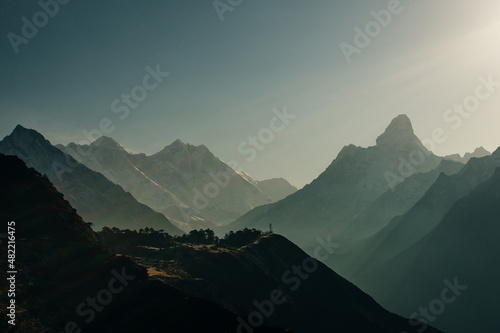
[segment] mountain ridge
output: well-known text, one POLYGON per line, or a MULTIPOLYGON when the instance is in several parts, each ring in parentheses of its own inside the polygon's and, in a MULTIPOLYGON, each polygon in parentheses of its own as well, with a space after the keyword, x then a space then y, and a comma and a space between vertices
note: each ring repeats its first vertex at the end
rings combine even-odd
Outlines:
POLYGON ((95 228, 101 228, 105 226, 114 226, 138 229, 148 226, 157 229, 164 229, 177 236, 184 233, 176 227, 164 216, 154 211, 147 206, 139 203, 121 187, 112 183, 103 175, 90 169, 79 163, 70 156, 65 154, 59 149, 55 147, 38 132, 18 125, 12 133, 0 141, 0 153, 17 156, 24 160, 29 166, 46 175, 65 196, 68 201, 75 206, 79 213, 88 221, 92 222, 95 228))
POLYGON ((417 173, 428 172, 438 166, 442 159, 426 149, 414 133, 409 118, 405 115, 401 115, 392 120, 382 135, 378 137, 376 146, 372 146, 365 148, 356 146, 351 144, 344 147, 324 172, 309 184, 298 191, 270 206, 266 209, 266 213, 261 215, 250 212, 237 219, 228 227, 235 230, 247 227, 255 227, 265 230, 271 222, 277 231, 283 234, 302 247, 307 247, 318 235, 329 234, 333 237, 339 237, 344 231, 350 219, 369 206, 384 193, 392 189, 386 176, 388 172, 397 175, 401 174, 401 168, 409 163, 410 157, 418 154, 421 158, 420 163, 412 166, 412 173, 408 175, 401 175, 402 181, 407 177, 417 173))
POLYGON ((71 143, 61 149, 92 169, 102 173, 134 195, 136 199, 171 218, 173 223, 185 231, 191 228, 213 228, 233 220, 253 208, 276 200, 259 187, 259 183, 279 199, 293 192, 295 188, 282 181, 270 181, 258 182, 233 170, 224 162, 217 157, 204 145, 195 146, 178 139, 152 155, 138 154, 131 153, 113 139, 110 151, 106 152, 107 147, 95 148, 87 157, 77 153, 79 149, 86 152, 86 147, 71 143), (168 193, 170 197, 166 197, 157 191, 168 193), (120 147, 119 151, 113 151, 114 146, 120 147), (145 177, 150 180, 137 180, 145 177), (217 194, 206 193, 210 190, 217 194))

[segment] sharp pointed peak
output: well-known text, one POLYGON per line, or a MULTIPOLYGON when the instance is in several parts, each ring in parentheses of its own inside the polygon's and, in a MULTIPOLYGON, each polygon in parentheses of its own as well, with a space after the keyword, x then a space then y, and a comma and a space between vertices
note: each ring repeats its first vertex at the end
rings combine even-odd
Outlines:
POLYGON ((19 124, 18 123, 14 129, 14 131, 26 130, 28 129, 19 124))
POLYGON ((110 137, 105 136, 101 136, 93 142, 92 141, 91 146, 98 147, 114 148, 118 148, 123 149, 123 148, 117 141, 110 137))
POLYGON ((60 152, 60 150, 54 147, 49 140, 48 140, 40 133, 34 129, 26 128, 21 125, 17 125, 10 135, 6 136, 4 140, 0 141, 17 147, 23 147, 34 146, 39 147, 36 149, 49 149, 53 148, 60 152))
POLYGON ((21 126, 23 125, 18 124, 14 129, 10 135, 11 137, 22 138, 34 138, 46 140, 41 133, 33 129, 28 128, 21 126))
POLYGON ((155 154, 153 155, 156 155, 161 154, 159 155, 168 154, 173 154, 177 152, 186 150, 187 152, 187 144, 185 143, 180 139, 176 139, 175 141, 170 144, 166 146, 161 150, 155 154))
POLYGON ((170 145, 177 145, 177 144, 181 145, 185 145, 185 144, 182 140, 178 138, 179 139, 177 139, 170 145))
POLYGON ((106 143, 110 142, 111 143, 116 143, 116 142, 113 138, 106 136, 103 135, 91 143, 93 144, 106 143))
POLYGON ((474 154, 485 154, 490 155, 491 153, 482 146, 481 146, 477 148, 476 148, 473 153, 474 154))
POLYGON ((413 130, 412 123, 409 117, 405 114, 401 114, 397 116, 390 122, 390 123, 386 130, 387 131, 395 131, 408 130, 412 132, 413 134, 413 130))
POLYGON ((176 139, 175 141, 166 147, 164 148, 172 152, 180 150, 184 150, 187 149, 188 144, 184 143, 181 139, 176 139))
POLYGON ((189 143, 184 142, 180 139, 177 139, 171 144, 164 148, 164 150, 168 150, 172 152, 178 151, 181 150, 186 150, 189 152, 193 152, 201 150, 206 151, 208 151, 208 148, 204 145, 203 144, 196 146, 189 143))
POLYGON ((12 134, 19 133, 24 133, 31 132, 31 133, 35 132, 39 134, 41 133, 36 132, 38 131, 28 128, 27 128, 19 124, 17 124, 12 133, 12 134))
POLYGON ((378 137, 376 141, 378 146, 390 144, 389 145, 397 144, 403 141, 408 141, 408 139, 413 142, 416 138, 410 118, 405 114, 401 114, 394 118, 386 129, 384 133, 378 137))
POLYGON ((482 146, 477 148, 471 153, 465 153, 463 158, 465 159, 478 158, 487 156, 491 155, 491 152, 488 151, 483 147, 482 146))

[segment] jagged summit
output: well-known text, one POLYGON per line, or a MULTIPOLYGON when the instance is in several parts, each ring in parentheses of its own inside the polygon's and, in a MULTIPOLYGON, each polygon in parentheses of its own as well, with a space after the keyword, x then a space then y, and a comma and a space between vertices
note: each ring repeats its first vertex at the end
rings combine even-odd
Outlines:
POLYGON ((177 139, 172 143, 164 148, 160 151, 153 155, 158 155, 171 154, 175 154, 179 152, 187 152, 188 150, 188 144, 184 143, 181 139, 177 139))
POLYGON ((481 146, 475 149, 474 152, 470 153, 466 153, 464 156, 464 158, 469 159, 474 158, 478 158, 491 155, 491 153, 481 146))
POLYGON ((444 157, 446 159, 455 161, 466 164, 467 163, 473 158, 481 158, 487 156, 494 155, 481 146, 481 147, 476 148, 472 153, 465 153, 462 157, 460 154, 456 154, 448 155, 444 157))
POLYGON ((176 139, 172 144, 167 147, 169 147, 173 148, 180 147, 184 147, 186 146, 186 142, 185 144, 181 139, 176 139))
POLYGON ((208 148, 206 146, 202 145, 195 146, 188 143, 183 142, 181 139, 177 139, 171 144, 167 146, 163 149, 157 153, 152 155, 155 156, 174 155, 179 153, 183 154, 202 153, 208 153, 212 155, 208 148))
POLYGON ((482 153, 487 154, 492 154, 482 146, 481 146, 477 148, 476 148, 473 153, 474 154, 482 153))
POLYGON ((123 149, 123 148, 118 142, 111 138, 106 136, 102 136, 90 144, 92 145, 90 146, 99 147, 112 148, 116 148, 123 149))
POLYGON ((337 159, 349 156, 352 156, 361 148, 353 144, 349 144, 349 145, 344 146, 339 153, 337 157, 337 159))
MULTIPOLYGON (((15 128, 10 135, 6 136, 0 143, 0 147, 2 146, 5 148, 10 145, 10 148, 15 150, 21 146, 28 145, 32 145, 45 148, 52 147, 50 142, 41 134, 35 130, 23 127, 23 126, 18 124, 15 128)), ((14 151, 10 151, 10 154, 14 154, 14 151)))
POLYGON ((17 124, 14 130, 13 131, 13 132, 26 130, 28 129, 19 124, 17 124))
POLYGON ((17 137, 26 136, 30 136, 36 138, 43 138, 43 136, 35 130, 23 127, 22 125, 18 124, 13 131, 12 130, 11 136, 17 137))
POLYGON ((418 140, 414 133, 411 121, 407 115, 403 114, 393 119, 383 134, 378 137, 376 141, 378 147, 379 146, 392 145, 402 143, 406 143, 412 141, 418 140))

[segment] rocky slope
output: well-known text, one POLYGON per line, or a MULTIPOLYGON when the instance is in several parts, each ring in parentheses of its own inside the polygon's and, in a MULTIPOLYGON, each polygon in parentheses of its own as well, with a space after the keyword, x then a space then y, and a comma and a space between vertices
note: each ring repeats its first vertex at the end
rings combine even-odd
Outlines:
POLYGON ((178 140, 157 153, 150 156, 143 154, 132 154, 110 138, 102 137, 89 146, 79 146, 73 143, 60 148, 82 163, 94 170, 102 173, 134 195, 137 200, 170 217, 185 228, 213 227, 219 224, 227 224, 248 211, 260 205, 274 201, 256 185, 244 178, 215 156, 204 146, 194 146, 178 140), (90 152, 82 155, 79 151, 90 152))
POLYGON ((18 156, 29 166, 46 175, 56 187, 87 221, 92 222, 94 228, 99 229, 104 226, 137 229, 152 227, 156 229, 162 229, 174 235, 183 234, 163 215, 154 211, 147 206, 136 201, 133 196, 126 192, 119 186, 114 184, 101 174, 91 170, 53 146, 40 134, 34 130, 26 129, 18 125, 11 134, 0 141, 0 153, 18 156))

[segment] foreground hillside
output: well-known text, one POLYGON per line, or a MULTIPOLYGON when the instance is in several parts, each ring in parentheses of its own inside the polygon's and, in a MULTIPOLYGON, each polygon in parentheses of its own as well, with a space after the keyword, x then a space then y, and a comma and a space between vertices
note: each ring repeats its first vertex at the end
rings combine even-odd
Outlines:
MULTIPOLYGON (((236 332, 238 324, 236 315, 208 301, 187 295, 160 282, 148 280, 147 272, 123 256, 117 256, 99 242, 97 236, 46 178, 34 170, 29 169, 19 158, 0 154, 0 219, 5 227, 8 221, 15 221, 16 253, 16 327, 7 324, 6 309, 9 301, 6 271, 7 248, 3 239, 0 249, 0 263, 3 268, 0 273, 0 315, 5 319, 0 322, 0 332, 77 332, 132 332, 236 332)), ((283 332, 283 330, 262 328, 253 332, 283 332)))
MULTIPOLYGON (((417 332, 408 320, 386 311, 371 298, 356 287, 316 260, 312 258, 284 237, 274 234, 255 236, 255 232, 246 231, 257 238, 239 237, 240 243, 234 241, 237 237, 226 237, 215 244, 188 244, 172 243, 164 245, 152 241, 148 247, 148 241, 142 242, 143 246, 121 248, 134 258, 136 262, 147 268, 151 278, 164 282, 188 294, 210 300, 239 314, 246 323, 241 327, 258 324, 260 319, 266 318, 272 326, 284 327, 296 332, 398 332, 417 332)), ((133 237, 127 236, 128 232, 115 230, 116 235, 106 234, 106 239, 126 239, 126 243, 131 244, 133 237)), ((197 240, 202 243, 211 243, 202 238, 197 240)), ((146 240, 144 233, 137 236, 146 240)), ((438 332, 429 327, 428 332, 438 332)), ((321 255, 329 254, 322 249, 321 255)))

